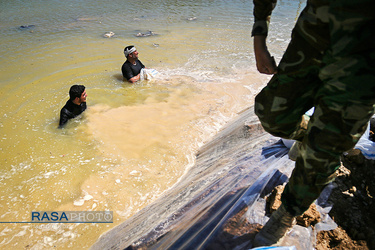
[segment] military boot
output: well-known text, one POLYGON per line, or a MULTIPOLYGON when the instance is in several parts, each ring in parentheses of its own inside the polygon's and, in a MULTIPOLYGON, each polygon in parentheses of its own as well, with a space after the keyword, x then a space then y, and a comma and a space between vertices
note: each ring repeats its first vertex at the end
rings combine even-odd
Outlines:
POLYGON ((282 204, 275 212, 274 211, 268 221, 256 236, 254 240, 254 247, 261 246, 270 246, 276 244, 279 240, 283 238, 288 231, 296 224, 295 216, 291 215, 285 208, 282 204))

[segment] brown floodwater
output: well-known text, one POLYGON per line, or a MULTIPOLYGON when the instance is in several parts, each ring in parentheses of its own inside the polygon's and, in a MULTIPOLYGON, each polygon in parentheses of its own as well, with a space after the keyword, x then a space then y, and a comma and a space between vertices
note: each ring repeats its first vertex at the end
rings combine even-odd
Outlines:
MULTIPOLYGON (((0 4, 0 149, 0 249, 89 248, 101 234, 133 215, 174 185, 194 163, 196 151, 239 112, 253 103, 254 96, 270 77, 256 73, 250 35, 252 16, 252 3, 245 1, 234 1, 230 5, 225 1, 200 1, 172 2, 146 1, 141 4, 130 1, 103 1, 77 1, 64 3, 37 1, 28 2, 14 1, 0 4), (30 224, 31 211, 92 211, 113 211, 114 224, 30 224), (122 81, 120 67, 124 61, 123 48, 131 43, 137 47, 140 59, 146 67, 156 69, 159 73, 155 79, 132 84, 122 81), (88 109, 78 118, 70 121, 64 129, 57 129, 60 110, 67 100, 69 87, 74 84, 86 85, 88 109), (155 31, 155 36, 137 37, 138 32, 155 31), (113 31, 116 35, 111 38, 104 38, 103 33, 113 31), (129 4, 134 11, 126 13, 129 4)), ((300 8, 290 1, 283 1, 274 21, 281 30, 270 37, 270 48, 278 60, 289 41, 289 32, 300 8)))

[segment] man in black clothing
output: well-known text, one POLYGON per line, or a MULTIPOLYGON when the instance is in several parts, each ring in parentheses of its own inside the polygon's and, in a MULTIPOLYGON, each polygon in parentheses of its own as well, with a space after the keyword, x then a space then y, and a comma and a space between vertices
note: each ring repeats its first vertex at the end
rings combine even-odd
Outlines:
POLYGON ((124 50, 125 57, 128 59, 125 62, 122 66, 122 73, 124 78, 131 83, 134 83, 140 79, 140 73, 143 67, 144 69, 145 67, 139 59, 138 61, 138 52, 135 47, 132 44, 131 46, 127 46, 124 50))
POLYGON ((86 105, 86 99, 87 95, 85 90, 85 86, 81 85, 72 85, 69 91, 69 94, 70 98, 62 109, 61 108, 60 117, 59 128, 61 128, 66 124, 68 120, 76 117, 86 110, 87 106, 86 105))

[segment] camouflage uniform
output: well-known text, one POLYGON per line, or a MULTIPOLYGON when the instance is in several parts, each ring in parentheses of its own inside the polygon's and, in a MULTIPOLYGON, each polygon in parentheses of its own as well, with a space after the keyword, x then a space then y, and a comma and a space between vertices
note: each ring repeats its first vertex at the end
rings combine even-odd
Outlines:
MULTIPOLYGON (((282 196, 283 203, 289 212, 295 215, 301 215, 319 195, 324 187, 334 179, 334 174, 340 164, 340 155, 354 146, 365 130, 368 121, 374 113, 375 95, 375 24, 374 20, 375 10, 375 0, 308 0, 306 7, 302 12, 293 30, 291 41, 278 67, 278 71, 263 90, 258 94, 255 100, 255 111, 266 131, 276 136, 285 138, 298 140, 302 142, 296 162, 295 168, 282 196), (305 131, 300 126, 303 114, 312 107, 316 107, 305 131)), ((268 26, 272 10, 276 4, 276 0, 254 0, 254 12, 255 20, 252 35, 267 35, 268 26)))

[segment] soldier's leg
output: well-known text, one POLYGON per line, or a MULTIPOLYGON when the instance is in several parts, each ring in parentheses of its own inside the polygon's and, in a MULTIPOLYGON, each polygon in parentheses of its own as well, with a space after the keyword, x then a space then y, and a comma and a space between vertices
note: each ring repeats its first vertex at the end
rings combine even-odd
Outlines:
POLYGON ((344 0, 340 1, 333 1, 329 8, 327 18, 330 22, 330 36, 331 46, 323 58, 324 66, 320 72, 319 77, 323 85, 315 91, 313 99, 315 111, 308 125, 307 133, 303 138, 301 149, 296 162, 296 166, 288 183, 282 195, 282 206, 276 211, 255 239, 255 245, 268 245, 276 243, 286 232, 291 227, 293 216, 302 214, 318 196, 327 183, 333 180, 335 171, 338 167, 341 153, 352 148, 359 139, 366 127, 368 121, 374 112, 375 94, 375 73, 374 68, 375 56, 373 27, 375 27, 373 10, 375 1, 369 0, 349 1, 344 0))
MULTIPOLYGON (((292 34, 292 39, 278 67, 278 72, 270 81, 267 85, 257 96, 255 100, 255 112, 259 118, 265 130, 273 135, 284 138, 301 140, 305 132, 299 128, 303 114, 313 106, 313 96, 322 83, 318 76, 319 70, 323 66, 322 59, 323 52, 327 49, 329 33, 328 23, 324 14, 325 8, 308 3, 297 22, 292 34)), ((320 1, 321 4, 326 1, 320 1)))
POLYGON ((314 98, 315 112, 309 122, 307 133, 303 140, 299 156, 297 157, 296 166, 282 196, 282 200, 287 209, 297 215, 302 214, 319 195, 327 183, 333 180, 335 171, 339 167, 340 161, 339 157, 344 152, 351 149, 356 143, 365 130, 368 122, 374 112, 375 96, 375 49, 374 42, 375 38, 373 30, 374 24, 374 14, 368 10, 374 7, 374 1, 336 1, 330 10, 331 34, 332 47, 327 52, 323 59, 326 65, 320 72, 320 77, 324 84, 316 93, 314 98))
MULTIPOLYGON (((368 122, 374 111, 373 105, 364 104, 353 100, 345 103, 329 102, 326 98, 322 98, 317 105, 308 125, 307 133, 302 142, 294 171, 282 195, 282 202, 289 212, 295 215, 300 215, 309 208, 312 202, 317 199, 323 189, 328 183, 334 179, 336 171, 340 164, 340 155, 344 152, 353 148, 356 143, 365 130, 368 122)), ((375 78, 373 77, 373 88, 375 88, 375 78)), ((372 93, 375 97, 375 92, 372 93)))

